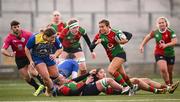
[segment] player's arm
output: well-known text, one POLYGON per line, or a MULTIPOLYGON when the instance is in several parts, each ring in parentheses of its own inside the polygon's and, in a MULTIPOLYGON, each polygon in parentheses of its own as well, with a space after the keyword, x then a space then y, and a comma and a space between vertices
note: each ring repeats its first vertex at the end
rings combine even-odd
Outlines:
POLYGON ((93 50, 89 47, 91 46, 91 42, 87 34, 84 34, 83 37, 87 44, 91 52, 93 52, 93 50))
POLYGON ((25 53, 27 57, 30 62, 31 67, 34 67, 34 62, 33 62, 31 54, 30 49, 34 47, 35 43, 35 36, 31 36, 27 43, 25 47, 25 53))
POLYGON ((1 48, 1 53, 6 56, 9 57, 14 57, 15 53, 16 52, 10 52, 6 49, 5 48, 1 48))
POLYGON ((175 46, 176 45, 178 41, 175 33, 174 32, 173 30, 171 33, 171 42, 165 44, 165 47, 175 46))
POLYGON ((154 35, 154 32, 149 33, 151 34, 147 34, 140 45, 140 49, 139 47, 141 53, 145 52, 144 51, 144 47, 150 39, 152 39, 154 35))
POLYGON ((91 44, 90 47, 91 50, 94 50, 97 45, 102 42, 102 41, 99 36, 99 34, 97 34, 91 44))
POLYGON ((11 40, 9 38, 8 40, 8 36, 4 41, 3 45, 1 49, 1 53, 6 56, 9 57, 14 57, 15 53, 14 52, 10 52, 7 50, 10 44, 11 40))
POLYGON ((78 82, 83 80, 89 76, 90 75, 95 75, 96 73, 96 69, 93 69, 87 73, 76 78, 72 79, 72 81, 78 82))
POLYGON ((54 55, 56 59, 61 53, 62 53, 63 49, 61 42, 57 39, 59 38, 56 38, 55 41, 55 46, 57 49, 54 55))

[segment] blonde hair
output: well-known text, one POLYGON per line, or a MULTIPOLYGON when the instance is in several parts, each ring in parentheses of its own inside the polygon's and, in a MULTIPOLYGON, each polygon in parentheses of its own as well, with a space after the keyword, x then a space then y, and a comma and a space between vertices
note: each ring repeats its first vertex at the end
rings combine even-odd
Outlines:
POLYGON ((55 10, 56 11, 53 11, 52 15, 55 16, 53 15, 57 15, 61 16, 61 13, 59 11, 55 10))
POLYGON ((168 28, 170 25, 169 20, 165 17, 161 16, 163 17, 158 17, 156 21, 156 25, 159 29, 159 24, 158 23, 160 19, 164 19, 168 28))

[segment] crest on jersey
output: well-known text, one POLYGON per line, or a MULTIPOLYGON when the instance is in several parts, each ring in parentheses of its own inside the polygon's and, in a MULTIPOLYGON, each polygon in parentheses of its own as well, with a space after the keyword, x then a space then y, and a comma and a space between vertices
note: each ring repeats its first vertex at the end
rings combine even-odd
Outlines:
POLYGON ((23 36, 21 39, 21 42, 25 42, 25 38, 23 36))

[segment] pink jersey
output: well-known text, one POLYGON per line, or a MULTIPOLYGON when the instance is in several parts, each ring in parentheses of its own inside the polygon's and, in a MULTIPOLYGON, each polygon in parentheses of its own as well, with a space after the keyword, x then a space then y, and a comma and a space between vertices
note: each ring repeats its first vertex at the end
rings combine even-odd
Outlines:
POLYGON ((20 38, 17 38, 16 35, 15 35, 11 33, 8 34, 4 40, 3 47, 1 48, 7 49, 10 45, 12 49, 12 50, 17 53, 16 54, 15 56, 18 57, 22 57, 26 56, 25 51, 24 49, 26 44, 28 40, 32 34, 33 33, 23 30, 20 31, 23 33, 20 34, 20 38))

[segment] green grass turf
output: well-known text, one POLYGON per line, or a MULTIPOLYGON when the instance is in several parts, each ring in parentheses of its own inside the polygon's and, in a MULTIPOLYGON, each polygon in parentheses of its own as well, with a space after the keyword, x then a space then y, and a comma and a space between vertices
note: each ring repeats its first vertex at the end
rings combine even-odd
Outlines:
MULTIPOLYGON (((138 91, 136 95, 132 96, 119 96, 121 95, 114 96, 116 95, 108 96, 103 95, 95 96, 65 96, 51 97, 47 97, 44 95, 43 94, 37 97, 33 96, 32 94, 34 90, 34 89, 24 82, 25 81, 19 80, 12 80, 4 81, 6 80, 1 80, 0 83, 0 101, 13 101, 20 102, 18 101, 25 102, 25 101, 32 102, 40 101, 55 102, 94 102, 133 102, 180 102, 180 90, 179 86, 178 89, 173 93, 175 94, 153 94, 149 92, 142 91, 138 91)), ((158 79, 152 79, 161 82, 163 81, 159 79, 158 79)), ((176 78, 175 80, 180 80, 180 78, 176 78)))

